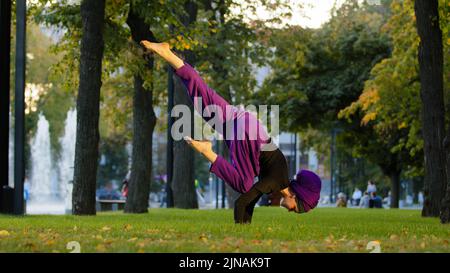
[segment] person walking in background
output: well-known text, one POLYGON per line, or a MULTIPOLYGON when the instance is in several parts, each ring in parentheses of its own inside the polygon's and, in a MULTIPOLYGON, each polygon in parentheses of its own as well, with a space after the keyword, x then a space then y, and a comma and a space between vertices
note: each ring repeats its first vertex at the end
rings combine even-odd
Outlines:
POLYGON ((24 201, 29 201, 30 196, 30 192, 31 186, 29 180, 27 176, 25 176, 24 183, 24 192, 23 190, 24 196, 24 201))
POLYGON ((376 192, 377 192, 377 189, 375 183, 371 180, 368 181, 367 189, 368 190, 366 190, 370 197, 371 193, 376 192))
POLYGON ((358 190, 360 189, 356 187, 352 195, 352 205, 355 206, 359 206, 360 201, 362 196, 362 194, 361 190, 358 190))
POLYGON ((128 190, 130 175, 130 171, 129 171, 126 176, 124 180, 122 182, 121 193, 123 198, 126 199, 128 195, 128 190))
POLYGON ((381 197, 376 194, 376 192, 372 192, 371 195, 371 197, 369 201, 369 208, 382 208, 382 201, 381 197))
POLYGON ((418 202, 420 206, 423 206, 424 200, 424 195, 422 191, 421 190, 418 194, 418 202))
POLYGON ((338 197, 337 199, 336 206, 339 207, 345 207, 343 208, 347 207, 347 199, 345 194, 341 192, 340 192, 337 197, 338 197))
POLYGON ((389 208, 390 207, 391 199, 391 191, 389 191, 387 196, 384 198, 382 203, 387 207, 389 208))
POLYGON ((369 208, 369 202, 370 198, 368 192, 366 191, 362 197, 360 201, 359 207, 362 208, 369 208))

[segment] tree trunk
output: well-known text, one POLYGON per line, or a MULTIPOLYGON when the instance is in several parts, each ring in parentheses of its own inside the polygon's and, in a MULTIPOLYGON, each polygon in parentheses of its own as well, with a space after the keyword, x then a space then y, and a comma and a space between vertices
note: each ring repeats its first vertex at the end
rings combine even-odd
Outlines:
POLYGON ((447 178, 447 183, 445 196, 442 202, 441 207, 442 205, 441 210, 440 217, 441 223, 449 223, 450 221, 450 127, 449 125, 447 135, 444 142, 444 146, 446 154, 447 160, 446 168, 447 178))
MULTIPOLYGON (((178 208, 198 208, 197 193, 196 194, 194 171, 195 173, 194 162, 194 150, 183 140, 173 142, 173 175, 171 183, 173 194, 173 198, 174 206, 178 208)), ((186 105, 190 108, 191 116, 191 136, 192 138, 194 126, 193 119, 194 110, 192 102, 186 91, 184 86, 179 79, 174 79, 174 105, 186 105)), ((187 1, 185 4, 185 10, 188 15, 181 18, 184 25, 187 26, 196 21, 197 15, 197 6, 194 1, 187 1)), ((195 61, 195 57, 192 51, 184 51, 183 54, 186 58, 187 63, 194 65, 195 61)))
POLYGON ((105 7, 105 0, 83 0, 81 4, 82 32, 81 45, 80 54, 79 87, 77 101, 77 126, 75 154, 72 205, 73 205, 73 214, 80 215, 95 215, 96 211, 95 202, 97 170, 98 162, 99 128, 99 109, 102 69, 102 62, 104 46, 103 34, 105 7))
POLYGON ((391 174, 390 173, 389 177, 391 181, 391 193, 390 208, 399 208, 400 190, 400 172, 396 172, 391 174))
POLYGON ((446 161, 443 146, 443 142, 445 135, 445 130, 444 121, 445 113, 443 91, 443 60, 442 33, 439 27, 438 0, 415 0, 415 11, 417 23, 417 29, 421 40, 418 54, 420 73, 422 108, 422 119, 424 144, 425 166, 425 181, 424 190, 425 198, 424 207, 422 211, 422 216, 439 216, 441 206, 441 202, 445 191, 446 177, 445 163, 446 161))
MULTIPOLYGON (((148 213, 150 188, 152 171, 152 136, 156 122, 156 118, 153 107, 152 96, 153 90, 151 85, 148 90, 144 88, 144 82, 142 78, 139 74, 134 74, 133 120, 133 144, 131 170, 128 195, 124 212, 127 213, 148 213)), ((150 26, 141 18, 137 14, 134 10, 131 4, 127 20, 129 26, 131 31, 133 40, 138 43, 142 40, 156 41, 150 30, 150 26)), ((146 68, 151 71, 153 68, 153 58, 148 58, 146 68)))
MULTIPOLYGON (((174 207, 183 208, 187 209, 192 208, 198 208, 198 204, 195 186, 194 170, 194 150, 183 140, 173 141, 174 145, 173 152, 174 153, 173 162, 174 163, 172 183, 174 207)), ((174 105, 186 105, 190 108, 190 113, 194 113, 193 105, 190 98, 187 94, 184 86, 179 79, 174 79, 174 105)), ((191 120, 191 132, 190 136, 192 137, 193 125, 193 114, 189 117, 191 120)))

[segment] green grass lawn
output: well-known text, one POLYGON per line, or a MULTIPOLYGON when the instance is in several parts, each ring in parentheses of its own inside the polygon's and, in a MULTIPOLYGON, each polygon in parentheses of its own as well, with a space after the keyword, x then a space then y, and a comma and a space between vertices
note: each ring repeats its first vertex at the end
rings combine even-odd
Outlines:
POLYGON ((67 242, 78 241, 82 252, 371 252, 366 249, 368 242, 374 241, 381 246, 381 252, 450 252, 449 242, 450 238, 450 225, 442 225, 437 218, 422 218, 418 210, 392 210, 320 208, 303 215, 288 213, 282 208, 255 208, 252 225, 234 225, 232 210, 192 210, 170 209, 151 209, 148 214, 134 215, 124 214, 120 212, 100 213, 96 216, 50 216, 44 215, 19 217, 0 215, 0 252, 70 252, 67 248, 67 242))

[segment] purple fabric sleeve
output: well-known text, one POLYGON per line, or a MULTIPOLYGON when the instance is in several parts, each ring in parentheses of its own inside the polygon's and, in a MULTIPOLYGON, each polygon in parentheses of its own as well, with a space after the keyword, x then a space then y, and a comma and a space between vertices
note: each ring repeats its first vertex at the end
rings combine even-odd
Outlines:
POLYGON ((226 159, 219 155, 214 163, 210 166, 210 171, 226 182, 227 184, 235 190, 240 193, 245 193, 249 191, 252 186, 253 182, 252 178, 248 176, 242 176, 238 173, 237 169, 232 166, 226 159))

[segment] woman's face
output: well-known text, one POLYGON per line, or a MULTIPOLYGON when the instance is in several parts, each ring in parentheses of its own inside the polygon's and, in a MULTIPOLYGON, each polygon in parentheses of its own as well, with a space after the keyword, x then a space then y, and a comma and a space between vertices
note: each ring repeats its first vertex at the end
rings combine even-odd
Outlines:
POLYGON ((289 212, 294 211, 298 211, 297 204, 295 196, 286 196, 281 199, 280 206, 285 207, 289 212))

